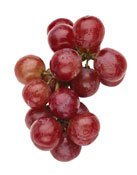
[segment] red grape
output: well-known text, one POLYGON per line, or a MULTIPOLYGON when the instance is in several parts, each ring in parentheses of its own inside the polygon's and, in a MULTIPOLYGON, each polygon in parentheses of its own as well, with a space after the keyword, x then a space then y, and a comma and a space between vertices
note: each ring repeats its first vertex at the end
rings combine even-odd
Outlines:
POLYGON ((40 109, 30 109, 27 113, 25 119, 26 126, 30 129, 30 128, 34 121, 40 118, 47 116, 48 117, 52 117, 53 115, 50 110, 46 105, 45 107, 44 107, 40 109))
POLYGON ((51 95, 49 103, 50 109, 51 111, 56 117, 61 118, 67 119, 71 118, 77 113, 80 103, 78 96, 73 90, 66 88, 60 88, 60 89, 56 91, 51 95))
POLYGON ((48 41, 49 45, 54 52, 61 49, 66 48, 73 48, 75 47, 74 36, 72 26, 64 24, 61 24, 56 26, 49 32, 48 37, 48 41))
POLYGON ((67 24, 71 26, 73 26, 73 22, 68 19, 64 18, 60 18, 58 19, 57 19, 50 23, 47 29, 47 33, 49 33, 50 30, 57 25, 62 24, 67 24))
POLYGON ((86 16, 77 20, 74 24, 73 28, 75 40, 77 48, 84 50, 85 49, 89 49, 90 53, 96 53, 99 49, 101 43, 104 37, 105 30, 104 27, 103 23, 97 18, 93 16, 86 16))
POLYGON ((44 117, 37 120, 32 124, 31 131, 31 138, 34 144, 39 148, 43 150, 50 150, 56 147, 58 144, 62 136, 62 128, 58 121, 57 122, 54 118, 48 117, 44 117))
POLYGON ((81 102, 80 101, 80 106, 78 110, 77 114, 81 114, 87 112, 89 112, 88 108, 81 102))
POLYGON ((24 84, 28 83, 29 82, 33 79, 42 79, 41 73, 42 75, 42 73, 45 69, 45 65, 41 58, 38 57, 33 55, 28 55, 26 56, 25 56, 18 60, 18 61, 15 66, 15 74, 18 80, 19 81, 24 84))
POLYGON ((76 77, 80 72, 82 68, 82 63, 80 55, 74 50, 72 49, 66 48, 68 49, 63 49, 56 52, 55 53, 52 58, 50 62, 50 67, 51 71, 55 74, 58 79, 65 81, 69 81, 76 77))
POLYGON ((52 154, 54 158, 60 161, 66 162, 72 160, 77 157, 80 153, 81 149, 81 146, 77 145, 71 141, 67 135, 65 133, 59 144, 52 150, 51 149, 51 154, 52 154))
POLYGON ((112 87, 119 85, 122 81, 123 81, 124 77, 123 78, 115 82, 105 81, 107 80, 101 80, 101 83, 107 86, 112 87))
POLYGON ((123 55, 117 51, 109 48, 104 48, 106 49, 103 49, 99 52, 94 61, 94 67, 97 72, 99 77, 105 81, 112 82, 117 82, 122 79, 125 74, 127 68, 127 64, 125 59, 123 55))
POLYGON ((35 108, 40 108, 44 106, 49 100, 51 93, 50 87, 42 80, 40 79, 37 79, 33 80, 27 84, 25 86, 23 90, 23 97, 25 101, 30 107, 35 108))
POLYGON ((95 70, 87 68, 82 68, 82 70, 78 76, 74 79, 71 81, 70 86, 80 97, 88 97, 94 94, 95 94, 98 89, 100 84, 100 80, 95 70))
POLYGON ((87 112, 86 113, 80 114, 78 114, 73 118, 71 120, 68 127, 68 135, 73 142, 77 144, 82 146, 87 145, 91 143, 95 140, 98 135, 100 128, 99 120, 97 118, 94 114, 87 112))

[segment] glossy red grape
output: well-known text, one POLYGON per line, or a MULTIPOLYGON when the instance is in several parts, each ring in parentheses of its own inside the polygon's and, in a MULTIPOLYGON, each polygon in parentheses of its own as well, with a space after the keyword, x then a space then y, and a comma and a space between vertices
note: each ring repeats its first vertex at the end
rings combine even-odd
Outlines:
POLYGON ((98 89, 100 84, 100 80, 95 70, 87 68, 82 68, 82 70, 76 78, 71 81, 70 86, 80 97, 88 97, 94 94, 95 94, 98 89))
POLYGON ((105 80, 101 80, 101 83, 107 86, 112 87, 119 85, 122 81, 123 81, 124 77, 123 78, 115 82, 110 82, 105 80))
POLYGON ((29 82, 34 79, 42 79, 41 73, 42 75, 42 73, 45 69, 45 65, 41 58, 38 57, 33 55, 29 55, 25 56, 18 60, 15 66, 15 74, 18 80, 19 81, 24 84, 28 83, 29 82))
POLYGON ((89 112, 88 108, 81 102, 80 101, 80 106, 78 110, 77 114, 81 114, 87 112, 89 112))
POLYGON ((87 145, 91 143, 95 140, 98 135, 100 129, 100 125, 99 121, 95 115, 91 113, 87 112, 82 114, 78 114, 73 118, 72 118, 69 124, 67 132, 68 132, 68 135, 73 142, 77 144, 82 146, 87 145))
POLYGON ((33 80, 27 84, 25 86, 22 93, 24 99, 27 104, 32 108, 40 108, 44 106, 49 100, 51 93, 50 87, 42 80, 38 79, 34 79, 36 80, 33 80))
POLYGON ((68 161, 72 160, 77 157, 80 153, 81 149, 81 146, 77 145, 71 141, 67 135, 65 133, 59 144, 52 150, 51 151, 51 155, 52 153, 53 157, 59 161, 67 162, 68 161))
POLYGON ((56 147, 58 144, 62 136, 62 128, 58 121, 57 122, 54 118, 48 117, 44 117, 37 120, 32 124, 31 131, 31 138, 33 143, 39 148, 43 150, 50 150, 56 147))
POLYGON ((58 79, 65 81, 69 81, 76 77, 80 72, 82 68, 82 63, 80 55, 74 50, 72 49, 70 49, 66 48, 68 49, 63 49, 56 52, 55 53, 52 58, 50 62, 50 67, 51 71, 55 74, 58 79))
POLYGON ((104 37, 105 30, 104 27, 103 23, 97 18, 93 16, 86 16, 77 20, 74 24, 73 28, 75 40, 77 48, 84 50, 85 49, 89 49, 91 53, 96 53, 99 49, 101 43, 104 37))
POLYGON ((73 48, 71 49, 75 48, 75 43, 73 31, 72 26, 64 24, 61 24, 56 26, 49 32, 48 37, 48 41, 49 45, 54 52, 60 50, 64 48, 73 48))
POLYGON ((67 24, 71 26, 73 26, 73 22, 68 19, 64 18, 59 18, 50 23, 47 29, 47 32, 48 34, 50 30, 57 25, 62 24, 67 24))
POLYGON ((99 52, 94 61, 94 67, 97 72, 99 77, 104 80, 110 82, 116 82, 122 79, 125 74, 127 68, 127 64, 125 59, 123 55, 117 51, 109 48, 104 48, 106 49, 103 49, 99 52))
POLYGON ((53 115, 50 110, 47 106, 42 107, 44 108, 38 109, 30 109, 27 113, 25 119, 26 126, 30 129, 30 128, 34 121, 40 118, 45 117, 52 117, 53 115))
POLYGON ((50 109, 51 111, 56 117, 61 118, 67 119, 71 118, 77 113, 80 103, 78 96, 73 90, 66 88, 60 88, 60 89, 56 91, 51 95, 49 103, 50 109))

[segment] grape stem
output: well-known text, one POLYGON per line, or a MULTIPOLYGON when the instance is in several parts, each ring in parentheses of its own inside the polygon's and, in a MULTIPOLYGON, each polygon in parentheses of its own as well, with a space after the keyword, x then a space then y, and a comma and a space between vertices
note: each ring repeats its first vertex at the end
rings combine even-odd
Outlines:
POLYGON ((86 68, 90 68, 89 63, 88 65, 89 60, 87 58, 85 66, 86 68))
POLYGON ((43 71, 42 74, 42 76, 47 76, 45 75, 51 76, 51 79, 56 78, 51 72, 49 72, 43 71))
POLYGON ((82 52, 77 48, 74 49, 79 53, 79 54, 81 57, 82 61, 89 60, 87 61, 91 60, 95 60, 94 59, 96 55, 96 53, 90 53, 90 50, 88 49, 86 49, 86 52, 82 52))
POLYGON ((70 120, 66 119, 60 119, 62 118, 56 120, 61 124, 64 134, 65 133, 67 132, 68 125, 70 120))
POLYGON ((49 85, 50 85, 51 80, 50 78, 46 84, 49 85))
POLYGON ((56 77, 52 74, 51 70, 50 72, 44 71, 43 71, 41 75, 42 77, 46 76, 50 76, 50 80, 49 78, 48 82, 45 83, 48 85, 50 85, 52 79, 56 79, 56 77))
POLYGON ((58 81, 56 83, 55 90, 56 92, 59 88, 59 82, 58 81))

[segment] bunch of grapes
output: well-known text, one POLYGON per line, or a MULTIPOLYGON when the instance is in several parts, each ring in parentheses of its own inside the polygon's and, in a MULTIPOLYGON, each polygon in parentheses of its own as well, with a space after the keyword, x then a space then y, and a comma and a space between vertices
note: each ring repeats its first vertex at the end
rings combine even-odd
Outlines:
POLYGON ((40 149, 46 151, 50 151, 54 158, 60 161, 69 161, 77 157, 81 151, 81 147, 92 143, 98 136, 100 128, 100 124, 98 118, 93 113, 89 112, 88 108, 81 102, 79 97, 89 97, 96 93, 99 87, 100 83, 102 83, 107 86, 115 86, 121 83, 125 75, 127 64, 123 55, 117 51, 109 48, 100 49, 100 45, 104 37, 105 30, 102 22, 97 18, 93 16, 86 16, 79 19, 73 24, 70 20, 63 18, 57 19, 50 24, 47 29, 48 41, 50 47, 54 53, 50 61, 50 68, 46 69, 45 65, 42 59, 37 56, 31 55, 25 56, 18 60, 15 66, 15 74, 18 80, 25 85, 22 94, 25 101, 31 108, 26 115, 25 121, 27 126, 30 130, 31 139, 35 146, 40 149), (93 59, 93 68, 90 68, 88 62, 93 59))

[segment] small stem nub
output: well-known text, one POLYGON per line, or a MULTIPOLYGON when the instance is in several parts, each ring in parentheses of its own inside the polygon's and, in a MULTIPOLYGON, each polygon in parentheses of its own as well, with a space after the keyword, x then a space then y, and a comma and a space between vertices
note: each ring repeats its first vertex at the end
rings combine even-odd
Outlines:
POLYGON ((90 53, 90 49, 88 48, 87 47, 86 52, 83 52, 77 48, 75 50, 78 52, 81 57, 82 62, 83 61, 87 60, 85 61, 89 60, 87 61, 91 60, 95 60, 94 59, 96 55, 96 53, 90 53))
POLYGON ((52 79, 49 79, 47 83, 45 84, 50 85, 50 83, 52 79))
POLYGON ((52 78, 57 78, 51 73, 53 72, 49 72, 43 71, 41 75, 44 77, 45 75, 46 77, 46 75, 51 77, 52 78))
POLYGON ((56 92, 59 88, 59 82, 58 81, 56 83, 55 90, 56 92))
POLYGON ((87 58, 85 66, 86 68, 90 68, 88 63, 89 61, 87 58))
POLYGON ((96 53, 92 53, 91 55, 90 53, 90 57, 93 61, 95 59, 96 53))
POLYGON ((41 74, 42 77, 48 74, 47 73, 46 71, 45 71, 44 70, 41 74))

